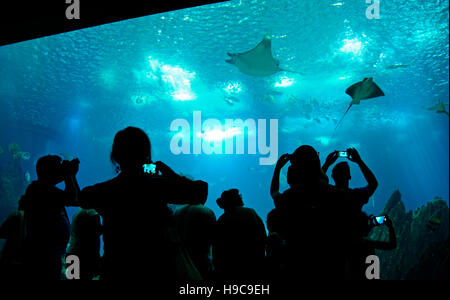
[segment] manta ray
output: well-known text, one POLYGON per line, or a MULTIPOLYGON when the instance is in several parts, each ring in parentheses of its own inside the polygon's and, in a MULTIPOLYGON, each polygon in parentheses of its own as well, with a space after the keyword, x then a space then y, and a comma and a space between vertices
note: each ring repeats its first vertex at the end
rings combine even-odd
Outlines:
POLYGON ((427 108, 429 110, 433 110, 437 112, 438 113, 443 113, 449 116, 449 112, 445 110, 445 105, 448 105, 448 102, 444 103, 439 100, 438 103, 437 103, 431 107, 427 108))
POLYGON ((360 82, 356 83, 352 85, 345 91, 348 95, 352 97, 352 101, 344 114, 341 119, 336 126, 335 130, 336 130, 353 104, 360 104, 360 101, 381 96, 385 96, 383 92, 373 80, 373 78, 364 78, 364 80, 360 82))
POLYGON ((260 77, 269 76, 281 71, 285 71, 289 72, 298 73, 298 72, 286 70, 279 67, 279 61, 272 56, 271 45, 271 39, 270 34, 266 34, 261 42, 257 46, 250 50, 246 52, 242 53, 226 53, 231 58, 224 61, 236 66, 241 72, 248 75, 260 77))

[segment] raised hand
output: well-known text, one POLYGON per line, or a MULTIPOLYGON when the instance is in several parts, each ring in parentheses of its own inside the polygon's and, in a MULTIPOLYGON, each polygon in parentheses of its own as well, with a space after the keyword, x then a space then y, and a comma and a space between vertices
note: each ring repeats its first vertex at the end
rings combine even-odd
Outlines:
POLYGON ((281 155, 276 164, 276 169, 280 170, 280 169, 284 167, 290 159, 290 154, 284 154, 282 155, 281 155))
POLYGON ((355 148, 349 148, 348 150, 347 148, 348 158, 348 159, 352 161, 353 162, 358 163, 362 161, 362 160, 359 154, 355 148))

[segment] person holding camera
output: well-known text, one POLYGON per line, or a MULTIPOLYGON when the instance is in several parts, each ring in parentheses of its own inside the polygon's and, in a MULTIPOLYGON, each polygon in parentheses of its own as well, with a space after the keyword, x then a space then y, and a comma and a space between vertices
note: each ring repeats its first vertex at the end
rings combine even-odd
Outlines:
POLYGON ((197 204, 206 202, 208 191, 208 183, 199 180, 195 181, 179 175, 163 162, 157 161, 153 164, 151 157, 151 145, 150 140, 144 131, 135 127, 128 127, 115 134, 110 159, 117 168, 119 175, 110 180, 86 187, 81 192, 80 199, 81 207, 87 209, 94 209, 103 217, 103 238, 104 244, 103 267, 103 279, 124 280, 148 280, 148 284, 170 282, 176 279, 189 279, 198 276, 198 271, 191 267, 190 260, 184 254, 180 245, 180 238, 176 231, 175 220, 167 204, 197 204), (149 163, 155 168, 148 168, 149 163))
POLYGON ((376 255, 375 250, 394 250, 397 246, 397 242, 396 235, 392 220, 388 215, 376 217, 372 215, 368 216, 365 212, 359 212, 357 220, 357 224, 354 228, 358 237, 358 243, 354 244, 350 249, 348 264, 348 275, 347 279, 356 280, 367 280, 366 271, 367 266, 366 262, 366 258, 371 255, 376 255), (387 241, 376 240, 369 237, 373 228, 384 225, 388 228, 389 236, 387 241))
POLYGON ((378 186, 378 182, 375 176, 363 161, 355 148, 350 148, 346 152, 335 151, 329 154, 325 162, 322 167, 322 170, 326 173, 329 167, 336 162, 339 157, 346 157, 351 161, 357 164, 367 182, 367 186, 360 188, 355 188, 353 189, 349 188, 349 182, 351 178, 350 168, 347 162, 340 162, 333 168, 331 177, 333 178, 336 187, 346 191, 350 192, 352 204, 356 206, 360 211, 364 205, 367 204, 370 198, 374 193, 378 186))
POLYGON ((335 215, 345 215, 345 210, 341 205, 346 202, 346 193, 328 184, 328 178, 321 169, 321 164, 318 153, 314 148, 308 145, 303 145, 296 149, 293 154, 285 154, 280 157, 275 168, 270 191, 277 211, 280 215, 275 224, 279 235, 284 241, 283 253, 285 253, 282 263, 285 267, 282 275, 286 280, 299 279, 306 279, 319 280, 329 276, 338 278, 344 275, 345 268, 344 255, 339 244, 339 231, 334 223, 335 215), (290 161, 287 177, 290 188, 283 192, 279 193, 279 176, 281 169, 290 161), (334 259, 327 259, 331 254, 334 259))
POLYGON ((79 160, 75 159, 71 161, 63 160, 58 156, 53 155, 49 155, 40 158, 37 162, 36 166, 37 180, 32 182, 27 188, 25 193, 19 201, 19 209, 24 212, 25 227, 24 250, 26 272, 25 277, 31 279, 43 280, 60 279, 61 275, 62 261, 70 235, 70 222, 66 211, 65 206, 78 206, 78 199, 79 187, 76 178, 79 166, 79 160), (55 186, 64 180, 65 185, 65 191, 55 186))

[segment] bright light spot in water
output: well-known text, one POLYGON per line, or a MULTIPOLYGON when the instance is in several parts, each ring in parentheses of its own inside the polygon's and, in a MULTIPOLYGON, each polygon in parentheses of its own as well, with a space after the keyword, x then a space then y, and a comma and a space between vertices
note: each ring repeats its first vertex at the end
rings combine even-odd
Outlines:
POLYGON ((171 93, 171 97, 172 96, 174 100, 181 101, 190 101, 195 99, 196 97, 194 94, 188 91, 176 91, 178 92, 171 93))
POLYGON ((285 76, 281 76, 283 77, 280 77, 280 81, 277 82, 273 85, 276 87, 287 87, 291 86, 294 82, 295 80, 293 78, 289 78, 285 76))
POLYGON ((362 43, 356 38, 352 39, 346 39, 342 42, 344 42, 344 46, 340 49, 341 52, 348 53, 352 53, 356 55, 362 54, 361 53, 362 43))
POLYGON ((155 72, 160 69, 160 64, 158 60, 154 59, 150 56, 148 57, 150 66, 153 72, 155 72))
POLYGON ((345 80, 350 78, 350 76, 342 76, 337 79, 341 80, 345 80))
POLYGON ((195 79, 196 73, 187 71, 179 67, 175 67, 170 65, 164 64, 153 58, 150 55, 148 58, 150 67, 152 71, 145 74, 146 78, 156 80, 161 77, 162 81, 166 83, 169 89, 169 93, 174 100, 181 101, 188 101, 196 99, 196 95, 191 88, 191 81, 195 79))
POLYGON ((232 82, 228 84, 224 89, 227 93, 232 94, 232 93, 235 94, 240 93, 242 90, 241 84, 238 82, 232 82))
POLYGON ((168 84, 172 90, 170 93, 174 100, 184 101, 188 101, 196 99, 196 95, 192 92, 191 87, 191 82, 195 77, 195 72, 189 72, 178 67, 174 67, 169 65, 163 65, 161 68, 162 74, 162 80, 168 84))
POLYGON ((332 6, 341 6, 344 4, 341 2, 336 3, 332 4, 332 6))
POLYGON ((226 130, 223 130, 219 127, 217 127, 211 130, 205 130, 204 133, 199 132, 198 131, 197 136, 202 138, 207 141, 221 141, 228 138, 231 138, 237 135, 242 134, 242 131, 237 127, 230 128, 226 130))

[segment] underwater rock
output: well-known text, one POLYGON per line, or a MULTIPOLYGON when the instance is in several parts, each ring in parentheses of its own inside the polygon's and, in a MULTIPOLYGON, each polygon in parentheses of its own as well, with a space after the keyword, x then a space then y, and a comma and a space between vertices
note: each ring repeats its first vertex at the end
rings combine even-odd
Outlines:
MULTIPOLYGON (((402 279, 448 279, 448 258, 449 220, 449 208, 444 200, 438 197, 424 205, 414 211, 405 212, 405 207, 399 191, 395 191, 390 198, 385 207, 381 215, 389 215, 395 228, 397 239, 397 249, 390 251, 377 250, 376 253, 380 260, 380 275, 381 279, 395 280, 402 279), (430 221, 432 225, 430 228, 430 221)), ((379 240, 387 240, 388 236, 388 232, 386 228, 378 227, 372 231, 371 238, 379 240)))

